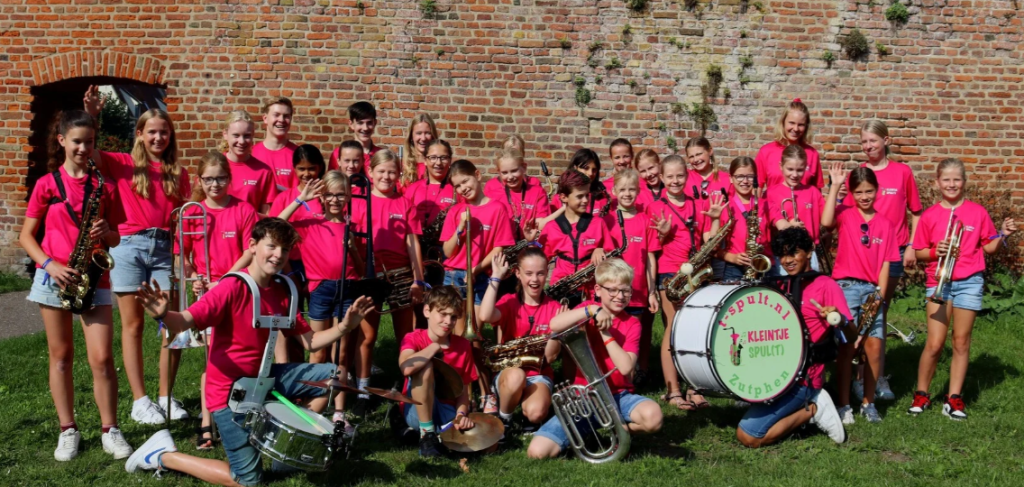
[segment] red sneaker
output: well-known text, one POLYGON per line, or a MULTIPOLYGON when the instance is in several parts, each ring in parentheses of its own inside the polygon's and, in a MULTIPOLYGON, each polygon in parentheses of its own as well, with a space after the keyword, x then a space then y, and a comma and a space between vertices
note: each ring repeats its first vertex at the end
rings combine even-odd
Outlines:
POLYGON ((947 395, 946 400, 943 406, 943 414, 953 420, 957 421, 966 419, 968 414, 964 411, 965 405, 960 395, 947 395))
POLYGON ((924 410, 929 408, 931 404, 930 397, 928 393, 921 391, 915 391, 914 398, 912 406, 908 410, 908 414, 915 415, 922 413, 924 410))

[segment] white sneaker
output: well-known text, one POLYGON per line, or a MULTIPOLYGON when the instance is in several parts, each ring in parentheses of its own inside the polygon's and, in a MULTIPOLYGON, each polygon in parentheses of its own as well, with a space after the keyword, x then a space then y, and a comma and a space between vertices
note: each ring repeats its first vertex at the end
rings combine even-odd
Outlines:
POLYGON ((888 376, 884 376, 879 378, 876 384, 876 399, 889 401, 890 400, 895 400, 895 396, 888 383, 888 376))
POLYGON ((864 386, 862 380, 852 380, 851 383, 851 392, 856 398, 858 402, 862 401, 864 397, 864 386))
POLYGON ((855 423, 855 417, 851 405, 845 405, 847 406, 840 407, 837 411, 841 419, 842 424, 846 425, 850 425, 855 423))
MULTIPOLYGON (((171 415, 171 420, 179 420, 188 419, 189 415, 181 402, 172 396, 171 399, 172 404, 171 415)), ((167 397, 160 397, 158 400, 160 408, 166 413, 168 406, 167 401, 167 397)))
POLYGON ((839 444, 843 443, 846 438, 845 430, 830 395, 822 388, 811 401, 816 404, 816 411, 810 422, 815 425, 829 436, 834 441, 839 444))
POLYGON ((130 456, 127 461, 125 466, 126 472, 133 473, 138 469, 147 470, 155 470, 160 468, 159 461, 160 454, 177 451, 169 430, 164 429, 159 431, 151 437, 130 456))
POLYGON ((124 438, 122 433, 118 428, 114 427, 108 430, 108 432, 101 435, 101 442, 105 452, 113 455, 114 459, 118 460, 126 458, 133 453, 133 449, 124 438))
POLYGON ((57 461, 65 462, 70 460, 77 456, 79 450, 78 449, 81 437, 80 433, 75 428, 71 428, 61 433, 58 440, 58 445, 53 455, 57 461))
POLYGON ((166 415, 163 409, 152 401, 148 396, 145 396, 133 402, 131 417, 133 420, 142 424, 164 424, 166 421, 166 415))

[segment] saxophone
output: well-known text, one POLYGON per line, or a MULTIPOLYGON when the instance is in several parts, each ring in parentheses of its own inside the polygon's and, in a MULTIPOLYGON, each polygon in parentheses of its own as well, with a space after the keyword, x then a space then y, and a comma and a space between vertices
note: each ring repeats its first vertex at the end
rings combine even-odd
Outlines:
MULTIPOLYGON (((882 310, 881 308, 884 301, 880 293, 880 288, 876 287, 876 291, 868 296, 862 305, 860 314, 857 321, 857 331, 858 335, 863 334, 876 320, 879 314, 882 310)), ((866 363, 866 358, 864 348, 866 340, 861 340, 860 345, 854 355, 853 364, 866 363)))
POLYGON ((443 256, 436 255, 432 255, 439 246, 440 235, 447 215, 453 204, 441 210, 438 214, 428 226, 424 228, 422 233, 418 238, 420 244, 421 250, 426 256, 425 260, 442 260, 443 256))
POLYGON ((514 367, 539 367, 544 356, 544 352, 550 336, 549 334, 527 336, 509 341, 502 344, 486 347, 484 364, 495 372, 514 367))
POLYGON ((759 274, 763 274, 769 271, 772 266, 771 260, 766 256, 762 254, 764 249, 763 245, 759 243, 760 235, 760 225, 758 200, 755 195, 752 199, 753 204, 750 210, 745 214, 745 221, 747 226, 748 234, 746 241, 746 254, 751 262, 742 279, 750 281, 755 280, 759 274))
MULTIPOLYGON (((594 279, 594 274, 596 270, 596 264, 592 263, 570 275, 563 278, 556 283, 545 290, 545 294, 552 299, 563 303, 567 302, 567 299, 580 288, 594 279)), ((618 212, 618 220, 623 236, 621 246, 609 252, 605 255, 605 259, 619 257, 623 254, 628 245, 628 239, 625 234, 622 212, 618 212)))
POLYGON ((79 234, 72 252, 68 259, 67 267, 78 272, 78 276, 73 276, 70 284, 58 292, 62 308, 80 314, 93 308, 92 302, 100 279, 104 272, 114 269, 114 261, 107 251, 99 247, 89 234, 94 222, 99 219, 99 213, 103 191, 104 179, 101 172, 97 170, 93 160, 89 158, 88 165, 89 171, 88 178, 95 171, 97 175, 97 186, 91 194, 84 195, 85 201, 79 229, 79 234))
POLYGON ((699 252, 693 255, 689 262, 683 264, 678 272, 664 283, 667 298, 674 303, 681 303, 685 298, 699 287, 712 276, 713 271, 709 263, 710 258, 713 252, 717 251, 719 245, 732 228, 734 222, 731 218, 719 231, 706 242, 699 252))

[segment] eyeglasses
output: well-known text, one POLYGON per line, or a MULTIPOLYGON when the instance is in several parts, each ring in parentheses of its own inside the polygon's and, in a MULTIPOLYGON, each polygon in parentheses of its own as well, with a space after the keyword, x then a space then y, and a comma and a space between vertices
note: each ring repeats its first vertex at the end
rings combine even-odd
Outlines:
POLYGON ((431 162, 442 162, 451 161, 452 157, 450 156, 426 156, 427 160, 431 162))
POLYGON ((602 285, 597 286, 603 289, 610 294, 611 297, 615 297, 618 296, 627 297, 631 296, 633 292, 632 289, 626 288, 628 289, 623 289, 609 288, 602 285))
POLYGON ((230 176, 222 176, 218 177, 200 177, 201 182, 208 185, 218 184, 219 185, 223 185, 227 184, 230 180, 230 176))
POLYGON ((339 201, 343 200, 348 197, 348 195, 344 193, 339 193, 335 194, 329 193, 325 193, 323 197, 325 201, 334 200, 339 200, 339 201))
POLYGON ((863 235, 862 235, 860 240, 862 244, 866 247, 870 247, 871 239, 867 233, 869 229, 869 225, 867 223, 863 223, 860 225, 860 229, 863 235))
POLYGON ((757 176, 750 174, 752 175, 737 175, 733 176, 736 180, 741 181, 754 181, 756 177, 757 176))

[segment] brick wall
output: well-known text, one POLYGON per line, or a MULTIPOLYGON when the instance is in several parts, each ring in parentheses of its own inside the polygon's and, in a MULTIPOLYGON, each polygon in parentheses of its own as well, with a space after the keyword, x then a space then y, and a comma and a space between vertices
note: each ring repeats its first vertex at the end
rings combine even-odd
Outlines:
POLYGON ((431 113, 460 156, 482 161, 506 134, 519 133, 527 140, 529 159, 544 158, 559 167, 578 146, 603 150, 611 139, 620 136, 665 153, 671 138, 679 143, 699 132, 685 110, 700 99, 710 65, 720 66, 724 79, 711 104, 718 121, 709 128, 719 161, 752 154, 771 137, 771 128, 785 103, 798 96, 813 108, 814 141, 828 160, 859 160, 858 123, 867 118, 883 118, 893 130, 896 157, 925 172, 944 156, 959 156, 972 165, 974 180, 994 181, 1024 203, 1022 92, 1022 19, 1017 1, 914 1, 907 24, 895 26, 883 16, 889 1, 650 1, 643 12, 628 11, 623 0, 580 1, 530 0, 438 0, 435 18, 424 19, 418 1, 293 0, 263 1, 45 2, 3 0, 0 13, 0 267, 6 268, 24 254, 15 244, 24 208, 33 87, 80 76, 109 76, 165 85, 183 156, 189 163, 218 145, 223 114, 230 109, 257 110, 262 98, 289 95, 297 105, 294 131, 301 140, 329 149, 347 136, 345 108, 354 100, 372 100, 381 114, 380 137, 385 144, 398 145, 413 114, 431 113), (870 54, 855 62, 848 59, 837 41, 857 27, 869 38, 870 54), (583 108, 575 102, 577 76, 593 100, 583 108), (826 50, 836 54, 831 66, 821 59, 826 50), (889 54, 880 56, 875 43, 884 45, 889 54))

